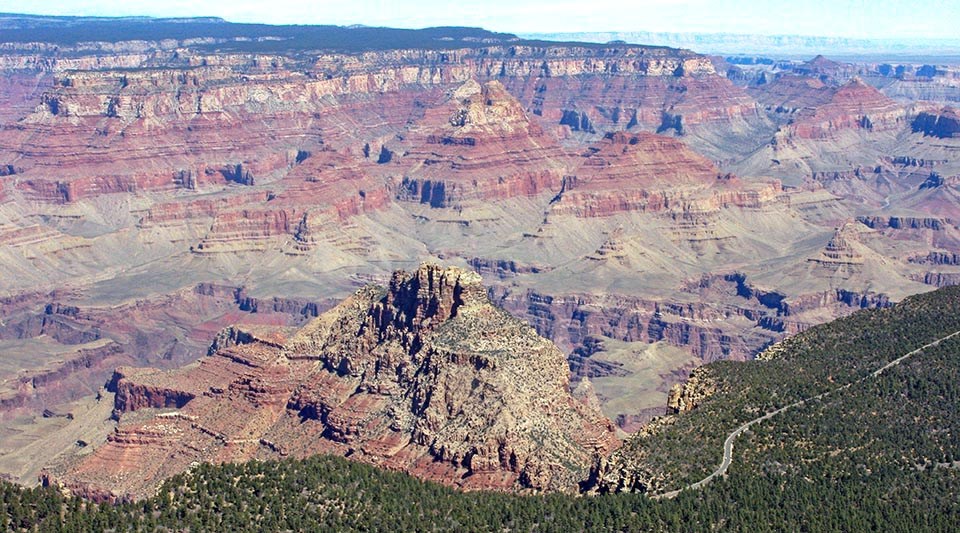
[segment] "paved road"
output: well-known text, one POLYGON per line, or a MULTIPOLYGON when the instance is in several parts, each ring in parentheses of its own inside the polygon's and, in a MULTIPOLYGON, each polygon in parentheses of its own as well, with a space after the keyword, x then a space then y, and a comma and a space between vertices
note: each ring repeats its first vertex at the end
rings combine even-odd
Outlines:
POLYGON ((795 407, 803 405, 812 400, 817 400, 860 383, 871 377, 876 377, 885 371, 914 355, 928 348, 936 346, 943 341, 959 335, 960 330, 938 339, 903 355, 864 377, 855 381, 809 398, 805 398, 765 414, 743 424, 731 432, 724 441, 723 448, 723 459, 719 467, 705 478, 682 489, 650 495, 653 499, 674 498, 683 490, 700 489, 718 476, 724 476, 733 459, 733 445, 735 440, 745 431, 754 425, 795 407))

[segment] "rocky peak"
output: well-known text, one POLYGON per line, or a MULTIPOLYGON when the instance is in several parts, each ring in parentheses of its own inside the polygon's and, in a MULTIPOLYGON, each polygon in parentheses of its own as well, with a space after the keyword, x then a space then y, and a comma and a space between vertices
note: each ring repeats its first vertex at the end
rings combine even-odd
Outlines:
POLYGON ((847 65, 828 59, 822 55, 818 55, 797 68, 799 72, 810 75, 829 76, 834 76, 846 69, 847 65))
POLYGON ((839 64, 832 60, 828 59, 821 54, 819 54, 807 62, 807 65, 813 67, 835 67, 839 64))
POLYGON ((456 316, 460 308, 466 305, 480 305, 489 303, 479 274, 453 267, 444 267, 434 264, 425 263, 412 273, 398 271, 393 274, 385 296, 371 307, 371 317, 377 330, 382 333, 390 331, 397 335, 418 334, 423 330, 429 330, 456 316))
POLYGON ((481 84, 471 78, 454 91, 450 99, 455 108, 448 121, 453 130, 451 135, 459 136, 478 133, 493 133, 508 134, 529 129, 530 124, 522 105, 517 99, 513 97, 501 83, 495 80, 481 84))
POLYGON ((864 102, 884 101, 885 102, 889 100, 888 98, 875 88, 867 84, 860 77, 855 77, 837 89, 834 99, 836 101, 850 100, 864 102))
POLYGON ((396 272, 387 287, 367 286, 290 336, 257 330, 225 332, 201 364, 169 372, 155 370, 121 371, 116 377, 118 429, 104 445, 72 467, 60 481, 69 487, 112 491, 131 496, 149 495, 160 480, 184 470, 194 461, 217 462, 334 453, 465 488, 575 490, 597 459, 619 446, 613 424, 602 414, 588 385, 582 385, 576 395, 571 394, 566 357, 554 344, 489 301, 479 275, 470 271, 425 264, 413 272, 396 272))
POLYGON ((860 231, 863 226, 855 222, 849 221, 835 229, 834 234, 817 257, 810 260, 832 268, 838 266, 863 265, 864 257, 858 249, 860 242, 860 231))

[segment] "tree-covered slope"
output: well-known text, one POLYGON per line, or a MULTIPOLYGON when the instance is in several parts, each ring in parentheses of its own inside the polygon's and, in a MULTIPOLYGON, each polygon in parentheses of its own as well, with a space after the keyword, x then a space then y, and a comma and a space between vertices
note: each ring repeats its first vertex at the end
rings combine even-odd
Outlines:
MULTIPOLYGON (((831 392, 822 401, 805 404, 754 426, 753 431, 767 431, 783 435, 783 440, 809 440, 808 431, 815 431, 823 424, 835 424, 850 431, 867 431, 880 423, 891 422, 911 405, 924 407, 923 415, 931 421, 943 416, 956 417, 956 390, 947 382, 918 396, 908 388, 913 384, 948 375, 946 370, 960 368, 960 352, 955 338, 921 352, 877 378, 864 379, 891 360, 960 330, 960 287, 951 287, 908 298, 893 308, 863 311, 813 328, 769 348, 756 362, 717 362, 695 371, 695 380, 718 390, 693 410, 681 416, 666 418, 653 430, 629 439, 609 464, 607 477, 616 482, 618 469, 630 472, 648 489, 657 492, 680 488, 708 476, 721 462, 724 439, 741 424, 803 399, 831 392), (904 371, 914 373, 884 396, 877 396, 874 388, 904 371), (877 420, 851 416, 851 412, 883 413, 877 420), (833 411, 816 412, 820 405, 842 405, 833 411), (912 393, 913 403, 903 401, 912 393), (812 413, 800 421, 801 413, 812 413), (855 384, 839 392, 845 384, 855 384)), ((805 445, 810 455, 837 450, 805 445)), ((737 451, 751 446, 737 440, 737 451)), ((920 462, 935 458, 919 455, 913 458, 920 462)), ((736 454, 733 467, 744 462, 736 454)), ((894 439, 893 432, 878 437, 894 439)), ((918 411, 908 416, 921 416, 918 411)))

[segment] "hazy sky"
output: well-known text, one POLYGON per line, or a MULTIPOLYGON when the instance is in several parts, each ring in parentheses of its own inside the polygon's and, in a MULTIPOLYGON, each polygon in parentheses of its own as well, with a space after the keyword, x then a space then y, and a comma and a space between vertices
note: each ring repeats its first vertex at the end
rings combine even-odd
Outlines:
POLYGON ((883 38, 911 37, 960 38, 960 0, 634 0, 431 0, 409 1, 357 0, 73 0, 0 0, 0 11, 69 15, 219 16, 234 22, 260 22, 276 24, 359 24, 415 28, 440 25, 480 26, 492 30, 510 32, 640 31, 782 34, 883 38))

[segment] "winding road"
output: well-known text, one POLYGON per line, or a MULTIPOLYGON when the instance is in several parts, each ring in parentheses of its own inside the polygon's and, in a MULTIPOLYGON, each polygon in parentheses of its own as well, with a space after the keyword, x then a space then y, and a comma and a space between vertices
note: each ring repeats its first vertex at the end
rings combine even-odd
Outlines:
POLYGON ((719 467, 705 478, 678 490, 649 495, 654 499, 668 499, 676 497, 683 490, 699 489, 711 482, 716 477, 725 475, 733 459, 733 444, 737 437, 754 425, 777 415, 787 410, 803 405, 812 400, 818 400, 862 382, 871 377, 877 377, 885 371, 899 364, 910 357, 927 349, 938 345, 942 342, 960 334, 960 330, 951 334, 944 336, 903 355, 889 362, 875 371, 857 380, 829 391, 807 398, 799 400, 744 423, 731 432, 726 438, 723 445, 723 459, 719 467))

